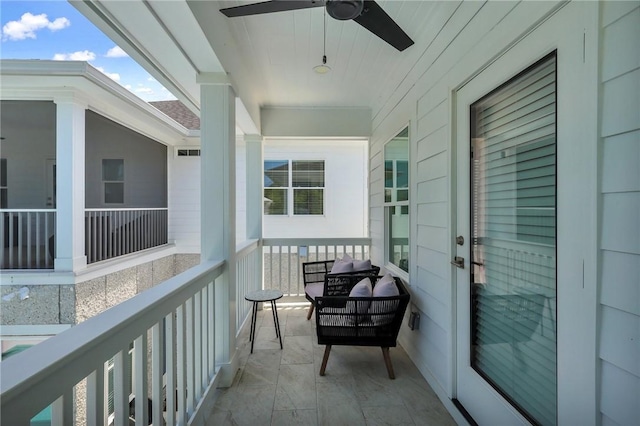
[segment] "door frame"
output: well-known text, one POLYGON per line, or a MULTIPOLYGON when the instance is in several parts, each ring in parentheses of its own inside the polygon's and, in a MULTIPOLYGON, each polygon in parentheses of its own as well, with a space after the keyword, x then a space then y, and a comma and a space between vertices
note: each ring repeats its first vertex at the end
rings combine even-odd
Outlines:
MULTIPOLYGON (((458 154, 457 150, 458 130, 458 91, 470 84, 482 83, 488 93, 552 51, 557 50, 557 258, 557 372, 557 390, 558 424, 596 425, 599 409, 597 393, 597 291, 598 203, 597 190, 598 150, 598 21, 599 7, 595 4, 572 2, 561 7, 490 62, 479 67, 450 92, 451 142, 451 177, 450 181, 451 209, 450 257, 463 256, 468 266, 468 238, 462 249, 467 251, 466 256, 459 254, 455 239, 458 234, 457 225, 458 193, 457 188, 458 154), (593 374, 583 374, 585 370, 593 374)), ((465 308, 458 303, 457 269, 452 265, 452 318, 451 337, 452 353, 451 379, 453 400, 458 396, 458 358, 463 349, 457 347, 459 310, 465 308)), ((468 412, 481 424, 492 422, 491 413, 484 412, 482 419, 472 412, 468 412)), ((488 386, 498 399, 506 402, 494 389, 488 386)), ((518 413, 524 424, 529 423, 518 413)))

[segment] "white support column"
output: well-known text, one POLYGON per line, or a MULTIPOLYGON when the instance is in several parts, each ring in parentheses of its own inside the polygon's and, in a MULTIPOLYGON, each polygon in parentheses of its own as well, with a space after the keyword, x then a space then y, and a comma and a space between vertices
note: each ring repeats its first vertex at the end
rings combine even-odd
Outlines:
POLYGON ((246 155, 246 226, 248 239, 262 239, 263 203, 263 138, 259 135, 245 135, 246 155))
POLYGON ((56 207, 55 255, 54 266, 56 271, 76 271, 86 267, 84 214, 85 206, 85 111, 88 105, 81 98, 71 95, 55 99, 56 107, 56 207))
POLYGON ((226 259, 225 271, 215 287, 216 363, 222 367, 221 386, 230 386, 239 365, 237 356, 235 335, 236 295, 236 269, 235 254, 236 250, 235 151, 235 94, 225 74, 200 74, 197 80, 200 85, 201 104, 201 261, 226 259))

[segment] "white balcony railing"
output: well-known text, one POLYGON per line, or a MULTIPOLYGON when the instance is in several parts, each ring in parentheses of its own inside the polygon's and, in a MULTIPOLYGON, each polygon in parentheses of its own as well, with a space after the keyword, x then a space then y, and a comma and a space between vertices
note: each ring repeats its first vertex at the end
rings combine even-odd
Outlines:
POLYGON ((215 386, 220 356, 224 353, 223 338, 215 330, 223 330, 226 320, 216 313, 216 296, 221 291, 224 262, 205 262, 9 359, 2 361, 0 424, 27 426, 32 418, 52 403, 52 426, 74 425, 74 413, 86 413, 86 425, 129 425, 131 400, 136 425, 148 425, 150 415, 154 424, 161 424, 155 419, 166 418, 166 425, 184 425, 198 415, 197 408, 215 386), (113 403, 108 403, 111 388, 113 403), (147 398, 151 399, 151 410, 147 405, 147 398))
POLYGON ((236 259, 236 330, 239 330, 250 311, 252 306, 251 302, 246 301, 244 297, 247 293, 262 288, 262 267, 259 248, 260 248, 259 240, 250 240, 237 248, 236 259))
POLYGON ((333 259, 348 254, 355 259, 368 259, 371 240, 367 238, 317 238, 313 239, 305 238, 271 239, 262 239, 264 262, 264 288, 280 289, 287 296, 304 296, 304 286, 302 276, 302 263, 307 262, 333 259))
POLYGON ((49 209, 2 209, 0 213, 0 269, 53 269, 53 236, 55 229, 56 211, 49 209))
POLYGON ((168 240, 168 208, 127 209, 85 209, 85 248, 88 264, 166 244, 168 240))

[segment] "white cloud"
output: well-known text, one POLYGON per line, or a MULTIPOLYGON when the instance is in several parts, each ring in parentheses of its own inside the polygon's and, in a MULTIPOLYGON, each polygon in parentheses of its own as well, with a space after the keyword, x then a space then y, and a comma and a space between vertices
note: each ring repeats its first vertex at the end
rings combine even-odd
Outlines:
POLYGON ((29 38, 34 39, 36 38, 36 31, 46 28, 52 31, 57 31, 65 28, 70 25, 70 21, 64 17, 58 18, 50 22, 46 14, 33 15, 33 14, 27 12, 21 16, 20 21, 10 21, 5 24, 2 29, 2 39, 15 41, 29 38))
POLYGON ((156 82, 157 80, 153 77, 151 76, 147 78, 147 81, 152 82, 156 82))
POLYGON ((71 53, 58 53, 53 56, 53 60, 62 61, 62 60, 83 61, 91 61, 96 58, 96 54, 88 50, 78 51, 71 53))
POLYGON ((147 87, 139 87, 135 89, 135 93, 151 95, 152 94, 154 94, 154 92, 151 88, 147 87))
POLYGON ((125 88, 131 91, 132 89, 132 85, 128 84, 124 86, 125 88))
POLYGON ((105 56, 110 58, 114 58, 127 57, 129 56, 123 49, 118 46, 114 46, 114 47, 108 50, 105 56))
POLYGON ((117 82, 119 82, 121 78, 119 73, 110 73, 105 71, 103 67, 96 67, 96 69, 112 79, 117 82))

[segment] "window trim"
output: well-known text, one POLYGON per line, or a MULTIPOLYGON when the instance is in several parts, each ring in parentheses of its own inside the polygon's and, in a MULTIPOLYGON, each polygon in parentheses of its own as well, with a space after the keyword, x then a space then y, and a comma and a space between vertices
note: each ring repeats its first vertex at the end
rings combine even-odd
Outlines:
POLYGON ((125 183, 124 170, 125 158, 103 158, 101 161, 101 167, 102 189, 103 191, 102 196, 103 204, 108 205, 125 205, 125 183), (104 173, 105 161, 121 161, 123 169, 123 176, 121 181, 111 180, 106 180, 104 173), (122 184, 122 202, 107 202, 106 192, 106 188, 107 184, 122 184))
MULTIPOLYGON (((287 186, 267 187, 263 186, 263 197, 266 189, 278 189, 286 191, 287 209, 286 214, 269 214, 263 213, 264 216, 283 217, 321 217, 326 216, 326 191, 327 187, 326 182, 326 159, 310 158, 291 158, 287 159, 275 158, 263 158, 263 167, 265 162, 287 162, 287 186), (322 162, 323 166, 323 179, 324 187, 315 186, 311 187, 293 186, 293 162, 322 162), (312 190, 317 189, 322 190, 322 214, 295 214, 295 190, 305 190, 312 190)), ((263 175, 266 173, 263 170, 263 175)))
MULTIPOLYGON (((396 275, 406 279, 408 282, 409 276, 410 266, 412 262, 411 237, 412 223, 411 219, 412 213, 411 203, 412 193, 411 189, 413 180, 412 178, 411 155, 411 129, 410 122, 407 122, 390 138, 385 142, 382 148, 383 160, 383 202, 382 202, 384 221, 384 265, 386 269, 396 275), (386 165, 387 161, 386 154, 386 149, 389 143, 394 140, 405 131, 407 132, 407 185, 406 189, 408 195, 407 200, 401 201, 393 200, 395 196, 391 196, 392 201, 386 201, 386 165), (407 244, 408 248, 407 259, 409 263, 406 270, 397 265, 390 260, 391 253, 389 247, 390 237, 390 223, 391 219, 390 208, 406 208, 408 212, 407 237, 407 244)), ((389 160, 393 162, 393 184, 396 184, 397 159, 389 160)))

